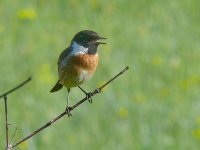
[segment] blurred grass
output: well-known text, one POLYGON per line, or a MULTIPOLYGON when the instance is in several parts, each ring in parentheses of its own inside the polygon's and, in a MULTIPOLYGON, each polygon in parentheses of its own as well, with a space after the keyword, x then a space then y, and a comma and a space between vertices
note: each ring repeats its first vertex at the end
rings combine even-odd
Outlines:
MULTIPOLYGON (((100 61, 95 77, 82 86, 89 91, 101 84, 127 65, 131 66, 130 70, 111 85, 101 94, 96 96, 93 105, 85 104, 73 113, 73 117, 64 119, 17 148, 21 150, 27 150, 46 149, 50 150, 67 148, 76 150, 81 149, 98 149, 102 150, 119 149, 129 149, 146 150, 165 149, 184 150, 188 149, 197 150, 200 146, 200 98, 199 94, 200 84, 200 71, 199 64, 200 56, 199 43, 200 31, 199 11, 200 2, 196 0, 172 0, 164 1, 154 0, 150 1, 144 0, 137 1, 119 0, 114 1, 98 0, 77 1, 71 0, 50 1, 44 0, 0 0, 0 73, 0 94, 32 75, 33 81, 8 97, 9 101, 9 122, 17 125, 19 129, 15 142, 17 141, 55 116, 65 108, 67 92, 63 90, 51 95, 49 91, 57 79, 57 59, 61 51, 67 46, 75 33, 84 29, 91 29, 108 38, 108 45, 99 47, 100 61)), ((0 149, 4 149, 5 142, 4 133, 4 106, 2 101, 0 107, 0 149)), ((71 95, 71 104, 84 96, 78 89, 74 88, 71 95)))

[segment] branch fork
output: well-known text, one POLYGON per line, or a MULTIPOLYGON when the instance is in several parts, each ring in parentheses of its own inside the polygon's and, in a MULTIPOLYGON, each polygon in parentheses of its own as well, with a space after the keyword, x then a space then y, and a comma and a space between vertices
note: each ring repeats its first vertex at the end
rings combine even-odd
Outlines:
MULTIPOLYGON (((12 138, 10 143, 9 144, 8 129, 9 129, 8 126, 9 125, 7 121, 7 116, 8 112, 7 107, 7 95, 11 93, 24 85, 32 79, 30 78, 27 79, 27 80, 21 83, 21 84, 7 92, 0 96, 0 98, 4 97, 5 106, 6 130, 6 150, 10 150, 16 147, 25 141, 29 139, 40 132, 46 128, 50 126, 60 119, 66 115, 67 115, 67 111, 65 111, 60 114, 56 117, 45 124, 39 128, 34 131, 26 137, 22 139, 16 143, 12 145, 13 144, 11 144, 16 133, 17 129, 16 127, 16 130, 12 138)), ((92 97, 97 94, 101 92, 104 87, 105 87, 114 80, 125 72, 130 68, 128 66, 125 68, 112 78, 108 81, 98 88, 91 92, 89 92, 91 97, 92 97)), ((87 96, 72 106, 70 110, 68 111, 71 112, 73 110, 88 99, 87 96)))

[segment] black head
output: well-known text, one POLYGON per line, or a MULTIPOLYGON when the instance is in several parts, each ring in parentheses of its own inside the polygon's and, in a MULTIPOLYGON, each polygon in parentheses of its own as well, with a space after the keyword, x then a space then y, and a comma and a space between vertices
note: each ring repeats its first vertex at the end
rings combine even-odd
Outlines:
POLYGON ((79 32, 74 36, 74 38, 72 40, 73 43, 74 41, 81 45, 85 47, 90 47, 88 46, 94 45, 98 46, 100 44, 105 44, 107 43, 100 42, 97 40, 105 39, 107 38, 104 38, 98 35, 96 32, 88 30, 84 30, 79 32))

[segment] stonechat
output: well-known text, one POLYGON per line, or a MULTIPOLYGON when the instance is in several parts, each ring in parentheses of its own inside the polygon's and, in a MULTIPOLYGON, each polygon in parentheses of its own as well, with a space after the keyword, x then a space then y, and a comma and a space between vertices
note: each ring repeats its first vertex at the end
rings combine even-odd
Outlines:
POLYGON ((64 86, 67 88, 68 93, 66 110, 68 114, 68 116, 71 116, 70 111, 72 109, 69 105, 69 101, 70 89, 73 87, 78 87, 85 93, 87 98, 89 102, 92 102, 92 99, 90 93, 88 93, 80 87, 80 85, 89 79, 94 73, 96 69, 98 64, 99 58, 97 51, 98 46, 101 44, 107 44, 99 41, 106 38, 99 36, 96 32, 88 30, 84 30, 77 33, 72 40, 70 46, 63 51, 60 55, 58 61, 58 71, 59 79, 55 85, 51 90, 50 92, 55 92, 59 90, 64 86))

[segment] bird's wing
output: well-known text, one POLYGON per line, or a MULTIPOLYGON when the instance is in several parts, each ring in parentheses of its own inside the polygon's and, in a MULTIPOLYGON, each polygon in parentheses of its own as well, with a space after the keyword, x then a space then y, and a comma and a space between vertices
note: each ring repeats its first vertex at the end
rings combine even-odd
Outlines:
POLYGON ((61 83, 62 81, 65 76, 66 72, 67 60, 70 55, 70 54, 72 50, 73 49, 69 47, 65 49, 64 49, 62 53, 60 55, 57 63, 58 67, 58 72, 61 83))
POLYGON ((71 50, 71 48, 69 47, 65 49, 64 49, 60 55, 57 63, 58 65, 59 66, 65 57, 66 57, 70 54, 71 50))

